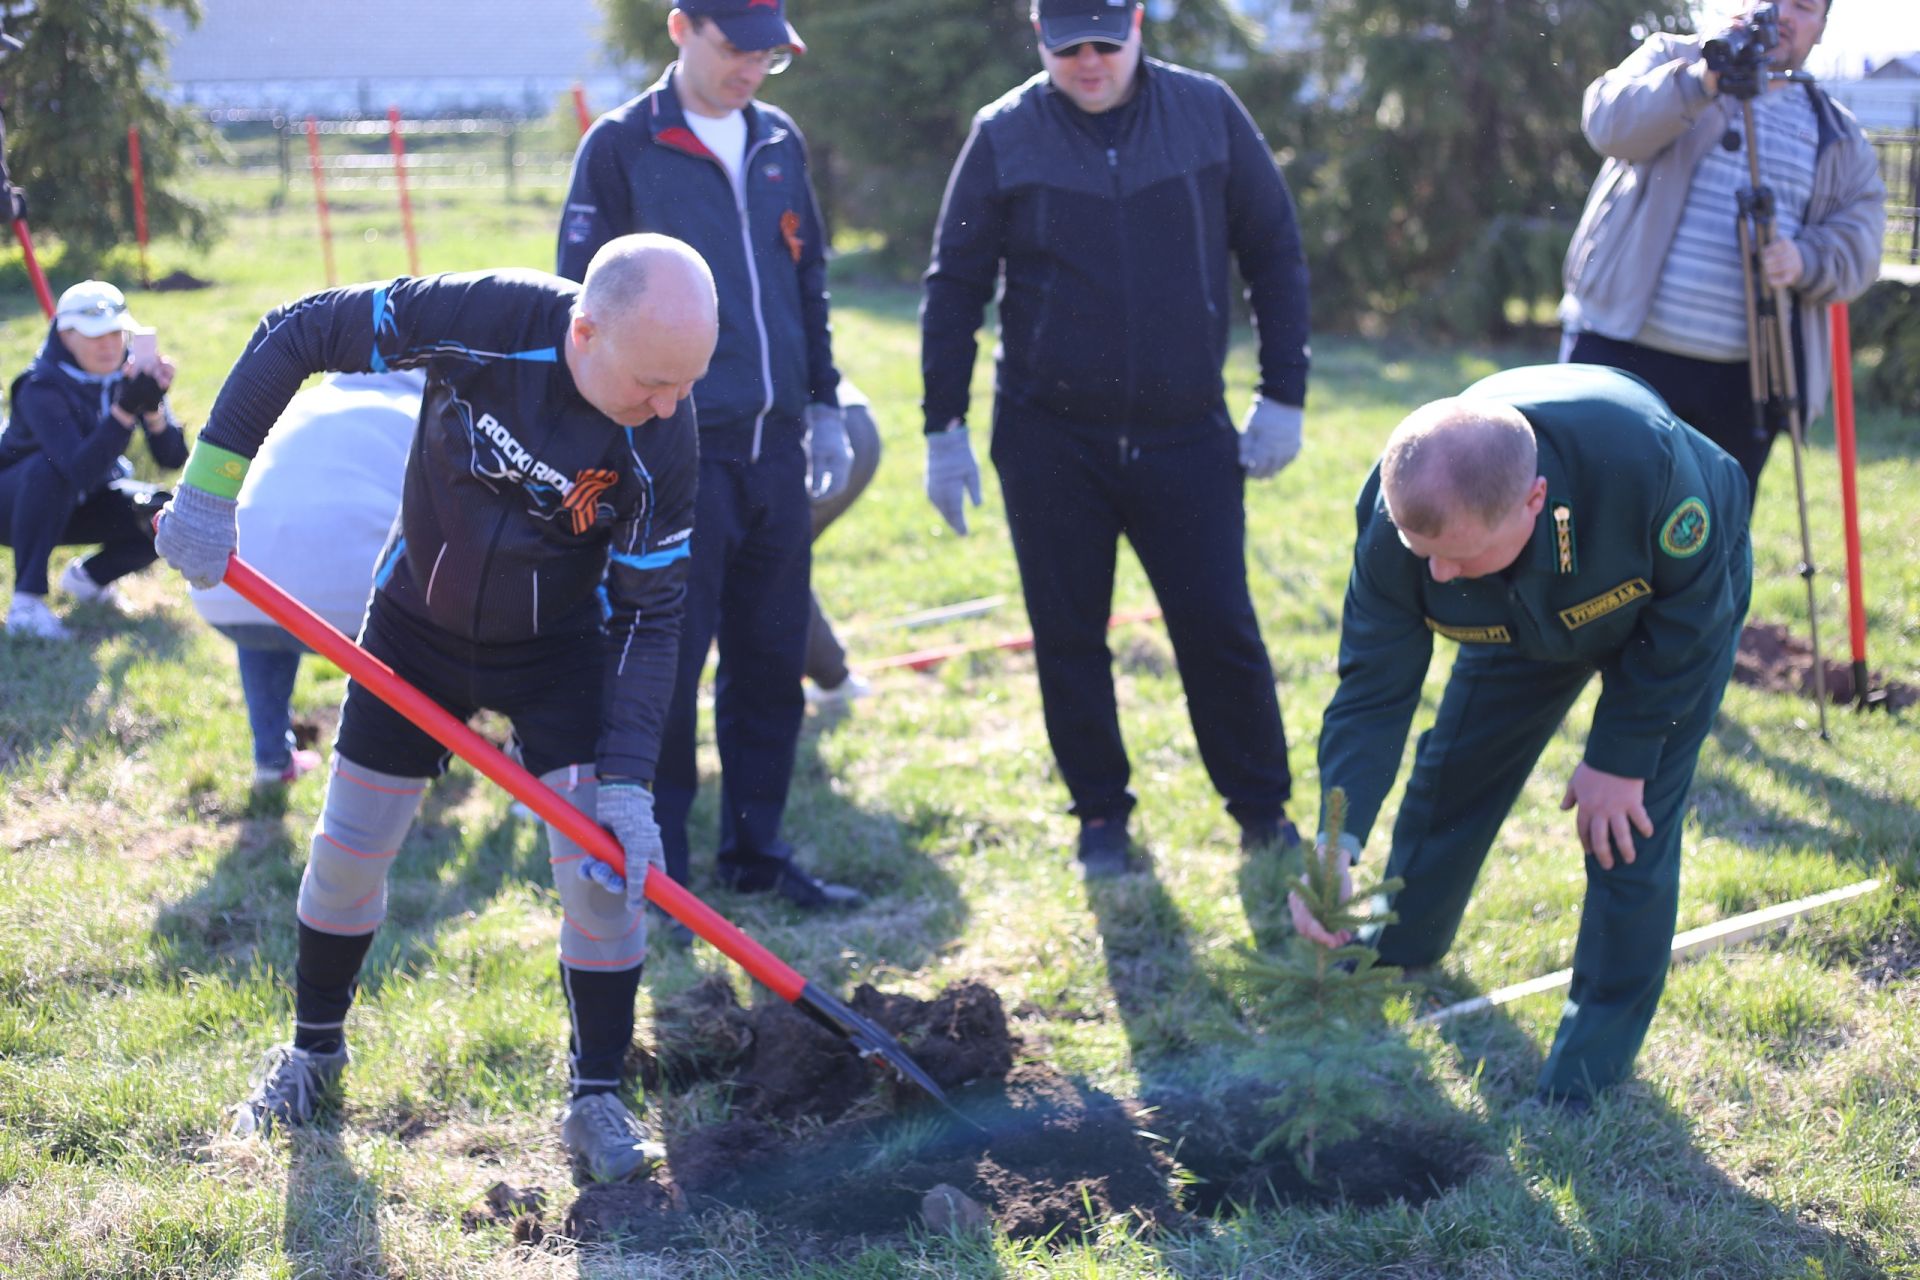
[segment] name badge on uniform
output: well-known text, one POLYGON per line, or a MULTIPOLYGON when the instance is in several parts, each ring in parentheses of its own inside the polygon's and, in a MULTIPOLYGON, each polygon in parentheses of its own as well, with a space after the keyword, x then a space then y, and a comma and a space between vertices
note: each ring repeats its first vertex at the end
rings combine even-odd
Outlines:
POLYGON ((1431 631, 1460 643, 1476 643, 1503 644, 1513 642, 1509 628, 1500 625, 1486 626, 1459 626, 1443 623, 1431 617, 1425 617, 1425 623, 1431 631))
POLYGON ((1645 579, 1636 577, 1620 584, 1601 595, 1559 611, 1557 616, 1569 630, 1575 630, 1651 594, 1651 587, 1645 579))

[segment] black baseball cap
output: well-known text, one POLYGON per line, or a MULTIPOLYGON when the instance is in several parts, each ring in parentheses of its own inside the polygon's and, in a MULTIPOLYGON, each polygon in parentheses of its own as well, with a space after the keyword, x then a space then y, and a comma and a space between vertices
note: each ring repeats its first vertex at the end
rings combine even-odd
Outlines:
POLYGON ((1126 43, 1133 29, 1135 0, 1034 0, 1030 16, 1038 23, 1042 43, 1051 51, 1087 40, 1099 41, 1118 46, 1126 43))
POLYGON ((729 43, 741 50, 752 51, 790 45, 795 53, 805 53, 806 47, 785 17, 783 0, 678 0, 677 7, 687 15, 714 20, 729 43))

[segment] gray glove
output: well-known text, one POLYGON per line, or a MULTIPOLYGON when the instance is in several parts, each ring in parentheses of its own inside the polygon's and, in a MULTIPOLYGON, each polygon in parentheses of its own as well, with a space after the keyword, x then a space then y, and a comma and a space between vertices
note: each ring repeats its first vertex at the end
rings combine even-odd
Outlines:
POLYGON ((971 451, 968 430, 963 425, 927 435, 927 457, 925 487, 928 498, 953 530, 964 537, 968 531, 965 513, 965 498, 970 497, 973 505, 978 508, 982 502, 979 470, 971 451))
POLYGON ((1303 408, 1283 404, 1263 396, 1256 396, 1242 425, 1239 447, 1239 462, 1253 480, 1265 479, 1275 475, 1295 459, 1302 447, 1303 408))
POLYGON ((805 413, 807 428, 805 442, 808 464, 808 489, 810 500, 816 503, 827 501, 844 491, 850 481, 854 457, 846 432, 844 414, 840 408, 823 404, 808 404, 805 413))
MULTIPOLYGON (((618 840, 626 857, 628 872, 624 879, 596 859, 589 859, 581 865, 581 871, 615 893, 624 890, 631 908, 637 912, 645 904, 644 884, 647 868, 652 867, 666 873, 663 842, 653 814, 653 794, 638 782, 602 780, 597 797, 597 818, 618 840)), ((641 929, 645 928, 645 914, 641 912, 641 929)))
POLYGON ((155 549, 195 587, 212 588, 224 578, 230 556, 237 546, 236 500, 216 496, 184 481, 176 490, 170 503, 162 511, 156 528, 155 549))

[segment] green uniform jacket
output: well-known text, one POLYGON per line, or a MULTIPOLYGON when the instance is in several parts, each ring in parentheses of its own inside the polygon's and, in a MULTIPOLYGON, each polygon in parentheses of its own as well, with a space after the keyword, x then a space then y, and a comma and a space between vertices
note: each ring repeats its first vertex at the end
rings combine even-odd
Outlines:
POLYGON ((1318 753, 1323 789, 1342 786, 1348 795, 1347 828, 1363 845, 1396 775, 1437 634, 1520 658, 1591 665, 1604 681, 1585 749, 1585 762, 1609 774, 1644 779, 1654 776, 1668 732, 1705 696, 1737 623, 1735 575, 1751 573, 1742 554, 1749 512, 1746 481, 1731 457, 1675 417, 1656 393, 1632 375, 1585 364, 1513 369, 1476 382, 1462 396, 1504 402, 1523 412, 1535 430, 1548 497, 1532 538, 1515 563, 1501 574, 1440 584, 1401 542, 1382 498, 1377 464, 1359 496, 1354 562, 1344 604, 1337 692, 1325 715, 1318 753))

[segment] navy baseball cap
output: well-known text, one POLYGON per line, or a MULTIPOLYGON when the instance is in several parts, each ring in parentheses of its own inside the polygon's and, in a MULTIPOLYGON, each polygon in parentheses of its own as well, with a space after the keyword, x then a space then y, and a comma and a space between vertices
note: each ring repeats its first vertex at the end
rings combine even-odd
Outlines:
POLYGON ((1034 0, 1030 16, 1038 23, 1042 43, 1051 51, 1084 41, 1100 41, 1117 46, 1125 44, 1133 29, 1135 0, 1034 0))
POLYGON ((712 19, 716 22, 727 41, 740 50, 753 51, 790 45, 796 54, 803 54, 807 48, 785 17, 783 0, 679 0, 677 7, 690 16, 712 19))

